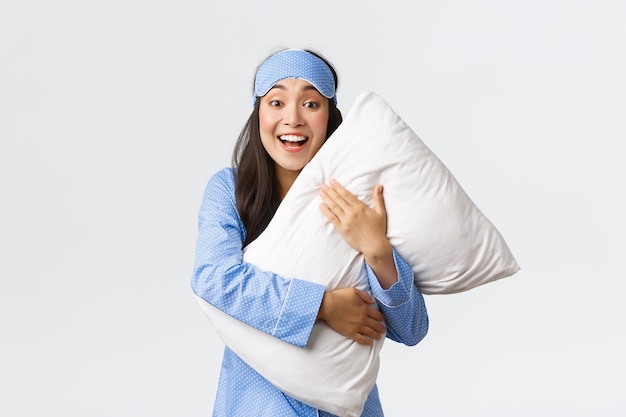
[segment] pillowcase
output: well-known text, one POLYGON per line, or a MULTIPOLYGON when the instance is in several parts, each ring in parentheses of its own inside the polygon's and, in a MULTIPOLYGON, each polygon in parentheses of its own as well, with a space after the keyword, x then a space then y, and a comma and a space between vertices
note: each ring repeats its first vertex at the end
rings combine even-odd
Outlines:
MULTIPOLYGON (((514 274, 520 268, 499 232, 470 199, 447 168, 387 104, 370 90, 359 95, 344 121, 297 178, 265 231, 244 250, 244 261, 287 277, 295 277, 323 284, 329 290, 351 286, 369 291, 362 255, 349 246, 320 211, 318 191, 321 184, 334 178, 371 207, 373 188, 379 183, 384 185, 384 196, 388 219, 388 238, 399 254, 413 268, 416 283, 424 294, 446 294, 460 292, 514 274)), ((201 305, 226 345, 280 390, 301 401, 340 416, 360 416, 366 399, 375 382, 379 366, 379 354, 384 338, 369 346, 360 345, 340 335, 321 322, 316 323, 306 348, 298 348, 239 322, 199 299, 201 305)))

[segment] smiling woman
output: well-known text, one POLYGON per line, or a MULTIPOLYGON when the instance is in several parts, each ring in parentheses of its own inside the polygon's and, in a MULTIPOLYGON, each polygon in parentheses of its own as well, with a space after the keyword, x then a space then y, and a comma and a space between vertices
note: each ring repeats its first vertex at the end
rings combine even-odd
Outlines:
POLYGON ((289 50, 269 56, 259 67, 255 78, 254 97, 254 108, 235 145, 233 156, 233 165, 237 170, 237 186, 235 191, 238 210, 242 221, 246 226, 246 235, 244 246, 256 239, 265 228, 273 216, 289 184, 279 184, 276 174, 274 161, 262 145, 260 130, 260 98, 264 97, 270 90, 281 90, 274 87, 290 80, 307 81, 307 90, 312 88, 327 99, 328 112, 325 139, 329 137, 342 122, 342 115, 336 105, 335 91, 338 85, 338 78, 335 70, 328 62, 312 52, 296 50, 289 50))
POLYGON ((308 81, 294 78, 282 80, 271 88, 266 95, 260 98, 259 116, 261 141, 265 150, 275 163, 276 174, 280 187, 280 194, 282 198, 291 186, 302 169, 313 157, 325 142, 329 111, 329 100, 321 95, 308 81))
MULTIPOLYGON (((367 265, 366 272, 371 294, 362 288, 326 289, 325 285, 295 277, 285 277, 243 261, 243 249, 265 230, 281 202, 302 170, 313 158, 342 121, 341 113, 336 106, 337 75, 331 65, 319 55, 304 50, 285 50, 271 56, 260 65, 255 78, 254 108, 238 139, 233 156, 233 168, 226 168, 213 175, 206 188, 199 215, 199 227, 192 287, 196 295, 222 312, 277 339, 302 349, 306 348, 315 325, 320 320, 350 343, 368 346, 386 336, 408 345, 417 344, 428 330, 428 319, 422 295, 415 283, 411 268, 397 253, 387 238, 387 215, 380 185, 374 188, 371 208, 338 183, 319 184, 320 210, 347 244, 362 255, 367 265)), ((382 410, 376 385, 353 394, 359 405, 349 410, 338 408, 326 398, 302 402, 281 391, 226 346, 213 416, 266 415, 295 416, 330 416, 329 412, 352 416, 381 416, 382 410)), ((347 395, 339 389, 335 396, 347 395)), ((280 367, 280 357, 275 365, 280 367)))

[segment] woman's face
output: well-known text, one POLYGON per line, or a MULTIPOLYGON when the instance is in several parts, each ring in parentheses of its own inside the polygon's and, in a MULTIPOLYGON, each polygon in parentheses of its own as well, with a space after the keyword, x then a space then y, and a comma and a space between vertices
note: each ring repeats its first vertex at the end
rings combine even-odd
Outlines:
POLYGON ((294 178, 313 157, 325 142, 329 115, 329 106, 328 99, 323 96, 306 80, 291 78, 279 81, 265 96, 260 98, 259 117, 260 136, 263 146, 275 163, 278 177, 286 176, 294 178))

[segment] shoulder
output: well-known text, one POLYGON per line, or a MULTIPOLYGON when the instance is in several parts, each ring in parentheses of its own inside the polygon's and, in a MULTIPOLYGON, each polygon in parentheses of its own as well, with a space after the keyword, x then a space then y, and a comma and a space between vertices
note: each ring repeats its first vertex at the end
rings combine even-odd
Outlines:
POLYGON ((218 171, 213 174, 209 180, 208 184, 221 184, 231 186, 234 190, 235 180, 235 169, 230 167, 225 167, 218 171))
POLYGON ((212 175, 205 186, 203 198, 203 205, 213 205, 217 204, 222 205, 226 204, 230 205, 234 204, 235 196, 235 170, 232 168, 223 168, 212 175))
POLYGON ((235 187, 235 177, 236 171, 232 168, 223 168, 212 175, 206 185, 203 196, 199 214, 200 220, 208 218, 214 219, 219 218, 223 219, 228 218, 235 219, 241 224, 236 206, 235 187))
POLYGON ((220 170, 214 173, 210 178, 207 183, 205 190, 205 196, 216 193, 221 193, 234 194, 235 184, 235 169, 227 167, 220 170))

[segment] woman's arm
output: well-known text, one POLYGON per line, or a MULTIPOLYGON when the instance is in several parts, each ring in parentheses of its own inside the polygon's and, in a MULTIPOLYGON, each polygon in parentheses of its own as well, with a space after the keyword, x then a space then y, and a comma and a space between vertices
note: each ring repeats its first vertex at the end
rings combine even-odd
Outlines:
POLYGON ((321 210, 350 246, 363 254, 366 262, 368 277, 372 291, 385 317, 389 338, 410 345, 415 345, 424 337, 428 329, 428 318, 422 294, 414 283, 412 269, 398 255, 392 247, 386 235, 387 218, 381 185, 376 186, 373 192, 373 207, 369 207, 337 182, 332 180, 329 185, 323 185, 320 190, 322 201, 321 210))
POLYGON ((377 185, 373 192, 373 207, 368 206, 332 178, 329 185, 323 184, 320 189, 320 195, 322 199, 321 210, 349 245, 364 256, 365 260, 375 273, 382 287, 387 288, 391 287, 398 279, 392 252, 392 247, 386 235, 387 227, 387 217, 384 202, 382 185, 377 185))
POLYGON ((234 194, 234 177, 232 169, 224 169, 215 174, 209 181, 206 187, 198 217, 198 235, 194 268, 191 284, 193 290, 198 296, 227 314, 255 328, 298 346, 305 347, 318 313, 324 292, 325 286, 293 278, 287 279, 268 271, 264 271, 249 263, 244 263, 242 247, 245 236, 245 230, 237 212, 234 194))
POLYGON ((294 278, 288 279, 268 271, 261 270, 252 264, 243 262, 242 246, 245 239, 245 228, 237 212, 234 194, 235 181, 232 169, 224 169, 213 176, 207 184, 199 213, 195 263, 191 284, 193 291, 207 302, 236 319, 289 343, 302 347, 306 346, 312 327, 317 319, 323 320, 336 331, 362 344, 371 344, 371 338, 379 339, 386 328, 380 324, 384 316, 376 309, 370 306, 376 301, 365 292, 350 288, 324 292, 325 286, 294 278))
POLYGON ((428 331, 429 321, 423 295, 415 283, 412 268, 393 250, 393 256, 399 280, 388 289, 382 287, 372 268, 366 265, 366 270, 372 293, 385 317, 385 322, 387 326, 387 337, 395 341, 410 346, 416 345, 425 337, 428 331))

